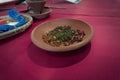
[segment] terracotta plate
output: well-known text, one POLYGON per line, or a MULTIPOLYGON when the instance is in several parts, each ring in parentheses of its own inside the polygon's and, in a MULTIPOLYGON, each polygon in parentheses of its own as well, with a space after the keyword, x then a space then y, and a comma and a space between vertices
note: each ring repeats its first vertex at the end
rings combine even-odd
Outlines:
POLYGON ((28 10, 28 14, 34 18, 37 19, 43 19, 47 17, 48 17, 52 10, 50 8, 46 7, 45 6, 43 10, 39 15, 37 12, 37 14, 30 10, 29 12, 28 10))
POLYGON ((80 20, 64 18, 65 19, 57 19, 46 22, 43 23, 39 25, 35 28, 34 29, 31 34, 31 39, 34 44, 38 47, 45 50, 49 51, 58 52, 63 52, 77 49, 82 47, 91 41, 91 40, 93 36, 93 30, 91 26, 85 22, 84 22, 80 20), (52 30, 56 27, 60 25, 62 26, 67 25, 72 25, 70 26, 74 29, 78 29, 84 31, 85 35, 83 40, 81 42, 73 44, 68 46, 54 47, 44 42, 42 38, 43 35, 52 30))

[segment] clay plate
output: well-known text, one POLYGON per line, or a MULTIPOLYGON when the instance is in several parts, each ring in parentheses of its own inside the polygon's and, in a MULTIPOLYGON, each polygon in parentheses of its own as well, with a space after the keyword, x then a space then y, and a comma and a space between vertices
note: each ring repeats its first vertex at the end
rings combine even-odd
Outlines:
POLYGON ((37 19, 43 19, 47 17, 48 17, 52 10, 50 8, 46 7, 45 6, 43 10, 40 14, 36 13, 35 13, 31 10, 28 11, 28 14, 34 18, 37 19))
POLYGON ((85 22, 84 22, 80 20, 73 19, 63 18, 65 19, 61 18, 63 19, 57 19, 48 21, 43 23, 39 25, 35 28, 33 30, 31 34, 31 39, 34 44, 38 47, 44 50, 55 52, 62 52, 74 50, 80 48, 84 46, 91 41, 91 40, 93 36, 93 30, 91 26, 85 22), (83 30, 85 34, 84 38, 81 42, 73 44, 69 46, 54 47, 48 44, 43 41, 42 36, 47 33, 47 32, 52 30, 59 25, 63 26, 66 25, 71 25, 73 29, 76 29, 83 30))

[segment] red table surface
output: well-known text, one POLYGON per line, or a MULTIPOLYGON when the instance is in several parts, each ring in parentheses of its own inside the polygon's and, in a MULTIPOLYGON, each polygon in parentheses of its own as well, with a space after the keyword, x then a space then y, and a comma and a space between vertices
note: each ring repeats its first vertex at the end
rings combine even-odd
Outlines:
MULTIPOLYGON (((82 0, 81 3, 77 4, 73 4, 64 2, 63 4, 62 2, 51 4, 48 0, 47 6, 57 6, 66 7, 66 9, 53 9, 52 13, 51 13, 50 17, 47 18, 42 20, 37 20, 33 22, 29 29, 22 33, 4 40, 0 40, 0 80, 120 80, 120 27, 120 0, 82 0), (55 19, 59 19, 57 18, 71 18, 75 19, 82 20, 88 23, 93 26, 94 32, 94 36, 90 43, 83 47, 83 48, 68 52, 62 53, 58 53, 48 52, 40 49, 35 46, 31 41, 30 36, 32 31, 35 27, 43 22, 55 19)), ((2 11, 1 13, 0 11, 0 15, 3 15, 2 11)))

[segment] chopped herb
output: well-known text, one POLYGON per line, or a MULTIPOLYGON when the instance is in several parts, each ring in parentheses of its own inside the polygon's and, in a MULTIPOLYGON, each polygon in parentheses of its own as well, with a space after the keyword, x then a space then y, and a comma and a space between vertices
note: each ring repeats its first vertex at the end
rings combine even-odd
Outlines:
POLYGON ((43 34, 43 38, 44 42, 45 42, 50 45, 53 46, 57 47, 62 46, 67 46, 72 44, 76 42, 79 42, 83 40, 85 33, 84 35, 84 31, 76 30, 71 29, 71 26, 65 26, 67 25, 63 26, 58 26, 54 29, 50 31, 44 35, 43 34))

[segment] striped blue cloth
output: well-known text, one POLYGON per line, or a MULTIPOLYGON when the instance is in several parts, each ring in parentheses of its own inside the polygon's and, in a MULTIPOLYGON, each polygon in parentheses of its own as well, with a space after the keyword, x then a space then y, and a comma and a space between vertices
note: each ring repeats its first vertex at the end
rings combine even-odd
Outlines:
POLYGON ((17 21, 18 21, 18 23, 14 25, 10 25, 6 24, 0 25, 0 32, 4 32, 14 29, 23 25, 26 23, 27 23, 27 21, 24 16, 23 17, 20 13, 13 9, 9 10, 8 13, 9 17, 17 21))

